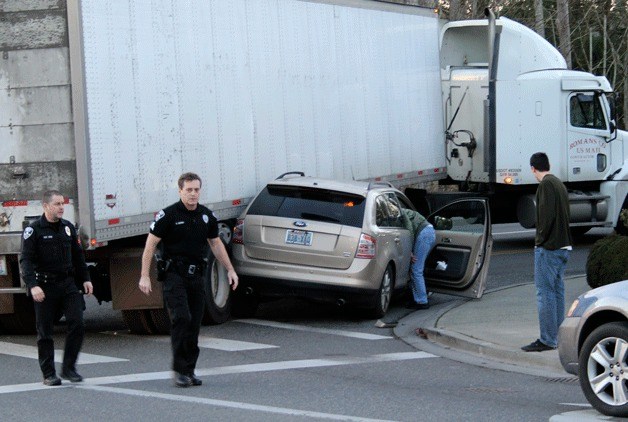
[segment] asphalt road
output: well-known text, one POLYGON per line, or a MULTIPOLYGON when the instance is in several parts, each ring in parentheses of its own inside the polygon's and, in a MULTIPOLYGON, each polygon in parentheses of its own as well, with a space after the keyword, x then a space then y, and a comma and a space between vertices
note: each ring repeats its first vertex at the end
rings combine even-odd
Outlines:
MULTIPOLYGON (((262 304, 255 320, 230 321, 222 325, 201 328, 201 351, 197 372, 204 382, 203 386, 184 389, 175 388, 170 379, 170 348, 167 336, 141 336, 128 334, 118 313, 89 299, 86 320, 88 332, 78 370, 87 380, 81 384, 64 383, 63 387, 43 387, 37 364, 34 336, 0 336, 0 418, 7 421, 116 420, 120 421, 165 420, 232 420, 239 421, 350 420, 447 421, 452 420, 511 421, 575 420, 574 415, 587 415, 591 413, 578 384, 561 379, 548 379, 460 363, 412 348, 394 337, 390 328, 377 328, 372 320, 364 320, 348 310, 321 306, 294 299, 262 304)), ((532 281, 532 234, 497 225, 488 289, 532 281)), ((586 235, 575 249, 567 272, 582 273, 589 247, 602 235, 586 235)), ((395 304, 385 319, 393 321, 409 313, 399 304, 395 304)), ((62 347, 64 326, 57 328, 56 345, 62 347)))
MULTIPOLYGON (((493 225, 493 236, 494 240, 493 251, 489 271, 487 290, 525 283, 533 282, 534 264, 534 229, 524 229, 518 224, 493 225)), ((613 230, 609 228, 597 228, 582 236, 575 238, 572 252, 565 272, 566 276, 586 274, 586 262, 590 249, 596 241, 610 234, 613 230)))

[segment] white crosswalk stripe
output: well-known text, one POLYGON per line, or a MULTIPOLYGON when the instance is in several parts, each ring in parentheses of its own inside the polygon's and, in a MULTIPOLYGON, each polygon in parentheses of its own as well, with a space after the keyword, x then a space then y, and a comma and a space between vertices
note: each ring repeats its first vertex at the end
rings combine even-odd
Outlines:
MULTIPOLYGON (((0 342, 0 354, 8 355, 32 359, 38 359, 37 347, 5 342, 0 342)), ((77 363, 78 365, 89 364, 104 363, 128 361, 128 359, 124 359, 107 356, 98 355, 86 353, 80 353, 77 363)), ((55 350, 55 362, 62 363, 63 354, 63 350, 55 350)))
MULTIPOLYGON (((198 347, 202 349, 212 349, 231 352, 252 350, 276 348, 280 346, 266 344, 227 339, 218 338, 210 336, 199 335, 198 347)), ((141 338, 159 342, 171 342, 170 336, 151 336, 141 338)), ((116 332, 115 334, 111 332, 103 332, 103 334, 110 334, 118 336, 133 336, 133 334, 123 334, 116 332)))
POLYGON ((378 340, 391 339, 394 337, 388 336, 384 336, 360 332, 313 327, 301 325, 284 323, 272 321, 253 319, 239 319, 234 322, 249 324, 299 331, 312 332, 360 339, 365 340, 378 340))
POLYGON ((386 422, 386 420, 359 417, 346 415, 326 413, 322 412, 262 405, 258 404, 238 402, 200 397, 192 397, 184 395, 179 395, 115 387, 83 385, 76 388, 114 394, 120 394, 137 397, 146 398, 157 398, 157 399, 208 405, 210 406, 251 411, 304 418, 314 418, 318 420, 333 420, 363 422, 386 422))
MULTIPOLYGON (((203 348, 234 352, 239 351, 276 348, 280 346, 265 344, 234 340, 211 337, 212 336, 204 336, 200 335, 198 344, 199 348, 203 348)), ((170 342, 170 336, 161 336, 153 338, 158 341, 170 342)))
MULTIPOLYGON (((295 360, 248 364, 201 369, 197 368, 195 372, 197 376, 201 377, 265 372, 298 369, 331 367, 361 364, 370 364, 403 361, 430 358, 437 358, 437 356, 425 352, 418 351, 414 352, 391 353, 362 356, 347 356, 332 358, 295 360)), ((88 386, 109 385, 123 383, 144 382, 169 379, 173 376, 171 371, 161 371, 159 372, 128 374, 91 378, 87 378, 84 382, 75 386, 88 386)), ((0 394, 42 390, 47 389, 58 390, 62 388, 73 388, 74 385, 66 383, 58 387, 48 387, 40 383, 32 383, 0 386, 0 394)))

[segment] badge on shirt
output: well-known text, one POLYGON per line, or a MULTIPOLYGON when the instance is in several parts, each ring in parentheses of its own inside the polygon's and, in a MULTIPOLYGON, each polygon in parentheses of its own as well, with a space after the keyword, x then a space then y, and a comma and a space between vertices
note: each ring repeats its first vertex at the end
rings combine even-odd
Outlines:
POLYGON ((161 210, 156 214, 155 218, 155 222, 159 221, 159 220, 165 216, 165 212, 162 210, 161 210))
POLYGON ((207 224, 209 220, 209 217, 205 214, 203 214, 202 217, 203 221, 207 224))
POLYGON ((65 229, 66 235, 70 237, 71 236, 71 232, 69 227, 67 226, 65 226, 65 229))
POLYGON ((28 239, 33 233, 34 231, 32 227, 27 227, 24 231, 23 236, 24 240, 28 239))

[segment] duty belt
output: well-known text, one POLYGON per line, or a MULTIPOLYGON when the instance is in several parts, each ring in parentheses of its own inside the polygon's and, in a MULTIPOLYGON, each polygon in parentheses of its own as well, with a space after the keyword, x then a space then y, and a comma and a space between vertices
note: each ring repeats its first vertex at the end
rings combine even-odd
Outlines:
POLYGON ((53 272, 43 272, 39 271, 35 272, 35 277, 37 281, 42 283, 55 282, 62 281, 69 277, 71 277, 75 274, 73 270, 67 270, 69 271, 53 272))
POLYGON ((186 262, 174 259, 173 258, 170 268, 182 277, 186 277, 201 276, 205 267, 204 263, 202 264, 190 264, 186 262))

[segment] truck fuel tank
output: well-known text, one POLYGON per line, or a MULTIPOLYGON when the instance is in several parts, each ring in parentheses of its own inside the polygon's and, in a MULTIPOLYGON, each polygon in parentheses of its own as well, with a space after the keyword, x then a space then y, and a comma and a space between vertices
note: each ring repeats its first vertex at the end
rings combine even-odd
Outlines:
MULTIPOLYGON (((585 222, 598 223, 605 222, 608 215, 608 204, 607 202, 608 196, 597 193, 581 192, 569 192, 570 218, 570 223, 587 223, 585 222)), ((536 225, 536 204, 535 195, 525 195, 520 197, 517 204, 517 215, 519 223, 525 228, 534 228, 536 225)))

